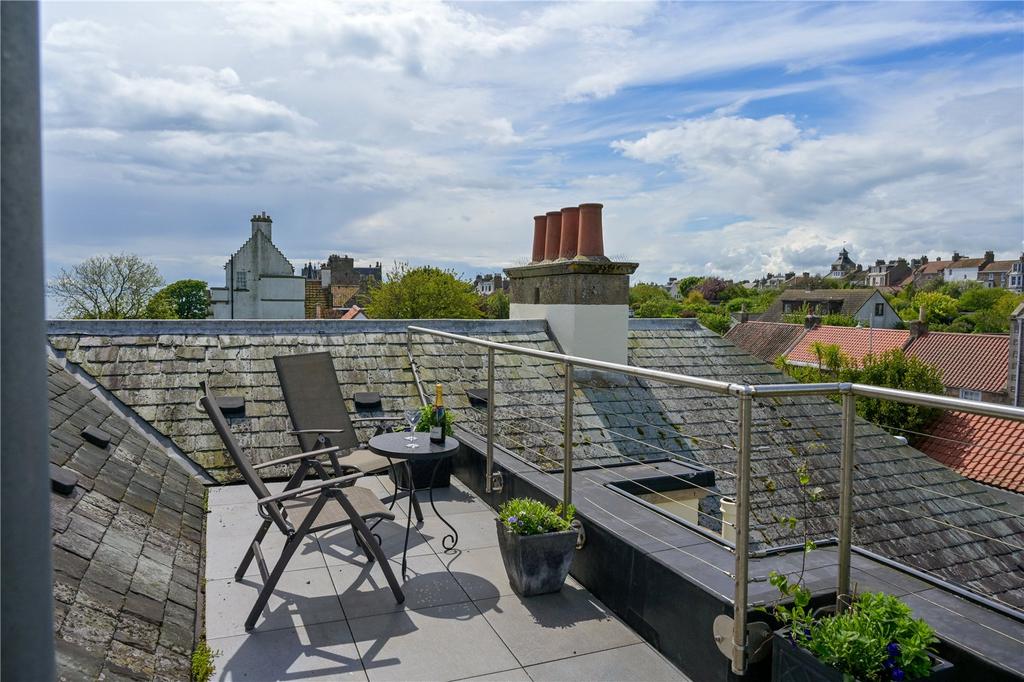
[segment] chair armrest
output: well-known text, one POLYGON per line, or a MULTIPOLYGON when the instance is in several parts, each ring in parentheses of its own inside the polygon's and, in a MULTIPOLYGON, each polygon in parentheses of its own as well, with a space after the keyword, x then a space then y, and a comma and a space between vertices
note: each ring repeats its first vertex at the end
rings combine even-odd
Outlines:
POLYGON ((326 488, 336 487, 348 482, 353 481, 363 476, 363 473, 355 473, 344 476, 334 478, 293 489, 288 490, 281 493, 262 498, 258 501, 258 505, 264 506, 272 503, 294 498, 306 496, 319 492, 326 488))
POLYGON ((332 446, 332 447, 311 451, 283 457, 253 466, 254 471, 275 465, 279 465, 311 458, 316 458, 322 455, 337 451, 341 448, 338 446, 332 446))
POLYGON ((354 423, 356 422, 378 421, 405 421, 404 417, 386 417, 382 416, 380 417, 365 417, 353 418, 349 420, 354 423))
POLYGON ((341 433, 345 431, 345 429, 302 429, 300 430, 290 430, 286 432, 291 435, 308 434, 330 434, 341 433))

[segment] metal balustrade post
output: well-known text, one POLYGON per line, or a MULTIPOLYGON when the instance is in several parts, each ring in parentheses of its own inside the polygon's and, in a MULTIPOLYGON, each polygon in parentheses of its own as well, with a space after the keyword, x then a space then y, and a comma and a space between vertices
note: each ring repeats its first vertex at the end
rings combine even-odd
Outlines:
POLYGON ((855 452, 854 444, 855 434, 855 397, 848 387, 842 395, 841 454, 840 468, 838 570, 836 606, 838 612, 842 612, 849 606, 851 549, 852 540, 853 492, 853 483, 855 452))
POLYGON ((737 675, 745 675, 747 658, 747 615, 749 540, 750 467, 752 406, 752 389, 746 386, 739 395, 739 444, 736 491, 735 588, 734 603, 732 672, 737 675))
POLYGON ((488 348, 487 357, 487 404, 486 429, 487 433, 486 452, 485 492, 492 493, 493 478, 494 434, 495 388, 495 352, 493 348, 488 348))
POLYGON ((563 517, 568 513, 568 508, 572 501, 572 475, 573 453, 573 431, 574 427, 573 410, 574 387, 573 370, 573 364, 567 361, 564 365, 565 375, 564 414, 564 439, 563 486, 563 517))

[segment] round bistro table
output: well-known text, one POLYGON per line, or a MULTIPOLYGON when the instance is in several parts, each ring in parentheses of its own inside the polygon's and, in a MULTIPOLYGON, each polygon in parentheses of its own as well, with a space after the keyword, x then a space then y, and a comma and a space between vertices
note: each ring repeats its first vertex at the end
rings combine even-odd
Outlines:
MULTIPOLYGON (((434 461, 429 492, 429 502, 435 514, 452 532, 442 537, 442 546, 447 551, 453 549, 458 541, 458 534, 454 527, 438 512, 433 499, 433 484, 440 462, 452 456, 461 444, 454 437, 446 436, 444 444, 437 444, 430 441, 428 432, 394 432, 381 434, 371 438, 368 443, 368 447, 372 452, 390 459, 403 461, 406 468, 408 487, 407 523, 402 561, 402 577, 406 580, 408 543, 411 525, 413 502, 416 492, 411 463, 434 461)), ((396 499, 398 494, 398 489, 396 484, 396 499)))

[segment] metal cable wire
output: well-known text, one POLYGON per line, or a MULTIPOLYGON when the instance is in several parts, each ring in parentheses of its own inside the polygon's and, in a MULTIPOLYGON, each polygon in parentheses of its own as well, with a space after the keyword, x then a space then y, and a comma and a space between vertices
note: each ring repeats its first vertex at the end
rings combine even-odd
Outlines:
MULTIPOLYGON (((673 456, 678 456, 678 454, 671 451, 638 439, 632 437, 628 435, 601 425, 588 424, 588 427, 595 428, 637 443, 654 450, 660 451, 673 456)), ((675 433, 676 437, 688 438, 702 442, 707 442, 726 449, 737 450, 734 446, 724 444, 685 434, 675 433)), ((736 477, 735 473, 729 471, 700 461, 701 466, 710 469, 728 476, 736 477)), ((533 405, 517 398, 514 402, 529 407, 535 407, 552 410, 557 416, 561 417, 561 413, 554 409, 547 406, 539 405, 533 405)), ((603 447, 608 450, 609 447, 591 443, 596 447, 603 447)), ((616 450, 617 456, 626 457, 626 455, 618 454, 616 450)), ((580 419, 586 419, 586 416, 580 415, 580 419)), ((534 419, 525 415, 523 418, 534 419)), ((505 393, 505 397, 513 397, 505 393)), ((502 407, 509 409, 507 405, 502 407)), ((496 409, 500 406, 496 405, 496 409)), ((654 425, 647 424, 653 427, 654 425)), ((626 415, 619 415, 626 417, 626 415)))
MULTIPOLYGON (((620 473, 613 467, 609 467, 589 457, 582 458, 601 470, 606 471, 625 481, 629 481, 652 494, 674 503, 679 502, 670 497, 620 473)), ((681 477, 667 473, 640 460, 636 460, 624 455, 617 455, 654 469, 664 476, 675 479, 687 484, 688 487, 699 489, 720 498, 724 493, 694 483, 681 477)), ((535 452, 545 459, 564 467, 564 463, 542 454, 520 442, 505 435, 509 440, 535 452)), ((702 511, 698 508, 697 513, 735 528, 735 524, 702 511)), ((541 436, 537 435, 540 440, 553 447, 561 448, 562 444, 550 441, 541 436)), ((518 432, 530 435, 536 435, 521 428, 505 424, 518 432)), ((485 412, 480 408, 470 408, 476 411, 485 412)))
POLYGON ((898 509, 916 518, 932 521, 932 522, 979 537, 983 539, 1005 545, 1015 550, 1024 552, 1024 546, 1014 544, 998 538, 993 537, 953 524, 938 519, 931 516, 926 516, 915 513, 901 506, 888 503, 887 507, 891 508, 898 509))
MULTIPOLYGON (((660 475, 680 481, 691 487, 706 491, 711 495, 722 496, 722 492, 699 485, 679 476, 665 472, 648 462, 621 453, 605 445, 590 442, 589 446, 603 449, 611 453, 615 456, 629 461, 637 465, 643 466, 657 471, 660 475)), ((587 457, 583 459, 592 462, 596 467, 612 470, 608 467, 599 463, 592 458, 587 457)), ((513 413, 554 429, 553 426, 513 411, 513 413)), ((564 448, 563 444, 551 442, 541 437, 544 442, 558 448, 564 448)), ((481 408, 470 406, 475 412, 484 413, 487 412, 481 408)), ((532 433, 520 428, 513 426, 511 427, 522 433, 532 433)), ((507 426, 512 426, 506 422, 507 426)))

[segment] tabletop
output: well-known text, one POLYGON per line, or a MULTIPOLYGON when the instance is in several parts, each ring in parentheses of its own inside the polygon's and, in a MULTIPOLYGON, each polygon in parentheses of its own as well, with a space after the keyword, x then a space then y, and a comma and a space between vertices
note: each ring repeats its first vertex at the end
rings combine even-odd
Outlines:
POLYGON ((446 436, 444 444, 432 443, 429 439, 429 434, 424 432, 411 433, 406 432, 383 433, 373 437, 368 441, 368 446, 371 451, 377 454, 395 459, 408 459, 427 460, 438 459, 453 455, 455 451, 460 446, 460 442, 451 436, 446 436), (407 440, 413 436, 416 440, 407 440), (408 447, 413 444, 418 447, 408 447))

